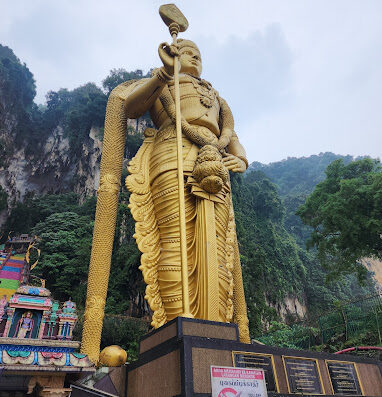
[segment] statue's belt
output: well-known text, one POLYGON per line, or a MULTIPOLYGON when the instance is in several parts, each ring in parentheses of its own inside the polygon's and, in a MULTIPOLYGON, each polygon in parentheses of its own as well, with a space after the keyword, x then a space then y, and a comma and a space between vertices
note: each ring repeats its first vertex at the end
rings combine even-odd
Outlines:
MULTIPOLYGON (((155 133, 155 142, 156 144, 166 140, 175 139, 176 139, 176 130, 175 126, 171 125, 159 130, 155 133)), ((198 133, 199 134, 205 137, 209 136, 209 135, 214 137, 218 135, 215 134, 209 129, 207 127, 195 125, 190 125, 190 127, 195 129, 198 133)), ((182 134, 183 138, 190 140, 183 134, 182 134)))

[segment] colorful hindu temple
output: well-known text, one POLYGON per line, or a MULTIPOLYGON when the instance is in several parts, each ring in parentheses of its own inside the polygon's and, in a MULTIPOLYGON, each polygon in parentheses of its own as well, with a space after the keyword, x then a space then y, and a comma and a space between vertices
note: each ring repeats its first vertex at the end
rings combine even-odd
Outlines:
POLYGON ((68 396, 71 390, 69 386, 73 382, 86 375, 94 372, 95 368, 86 355, 78 353, 80 342, 72 340, 73 336, 73 331, 78 319, 75 302, 70 299, 63 303, 54 300, 49 290, 42 286, 29 285, 31 267, 28 260, 28 250, 35 240, 27 235, 22 235, 8 240, 0 252, 0 372, 0 395, 5 397, 12 396, 68 396))

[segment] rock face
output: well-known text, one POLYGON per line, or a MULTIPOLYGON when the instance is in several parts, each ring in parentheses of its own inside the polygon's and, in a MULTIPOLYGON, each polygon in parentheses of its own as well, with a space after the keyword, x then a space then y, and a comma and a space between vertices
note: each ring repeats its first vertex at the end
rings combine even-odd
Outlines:
POLYGON ((82 145, 82 154, 80 158, 71 157, 68 138, 64 137, 62 128, 58 125, 48 137, 39 152, 39 156, 30 157, 26 156, 25 147, 17 149, 12 144, 12 139, 7 138, 9 150, 7 151, 6 162, 0 169, 0 184, 8 196, 8 211, 13 207, 16 201, 22 201, 25 195, 32 192, 36 194, 59 193, 74 191, 82 197, 94 194, 97 188, 99 179, 99 167, 102 149, 102 141, 98 138, 101 132, 94 128, 89 131, 89 135, 82 145))
POLYGON ((376 283, 376 287, 378 292, 382 295, 382 261, 376 259, 370 258, 364 258, 362 261, 365 266, 369 271, 373 273, 373 277, 376 283))
MULTIPOLYGON (((1 125, 0 141, 7 142, 7 149, 0 165, 0 185, 7 195, 7 209, 0 211, 0 226, 4 223, 8 214, 17 201, 22 201, 27 194, 33 193, 38 195, 51 193, 55 194, 69 192, 76 192, 83 200, 86 196, 95 195, 99 183, 100 165, 102 150, 102 132, 100 128, 92 127, 83 142, 80 156, 73 156, 70 151, 69 140, 65 135, 62 127, 58 125, 53 129, 39 149, 38 154, 30 156, 26 154, 26 146, 16 147, 12 134, 12 118, 9 114, 7 123, 1 125)), ((141 133, 146 127, 147 122, 143 120, 136 121, 128 120, 128 126, 141 133)), ((131 155, 127 149, 124 163, 126 166, 131 155)))
POLYGON ((281 319, 287 323, 289 322, 292 317, 295 320, 301 320, 306 317, 308 310, 306 304, 306 297, 298 297, 292 294, 290 294, 285 297, 283 301, 275 305, 268 301, 267 304, 275 309, 278 315, 281 319))

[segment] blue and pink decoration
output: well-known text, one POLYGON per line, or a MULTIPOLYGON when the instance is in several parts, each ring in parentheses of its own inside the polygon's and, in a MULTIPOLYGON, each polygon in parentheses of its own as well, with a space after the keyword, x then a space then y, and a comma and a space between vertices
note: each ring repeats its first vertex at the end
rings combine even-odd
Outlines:
POLYGON ((63 303, 61 309, 59 303, 52 300, 50 291, 45 288, 25 285, 21 285, 8 302, 4 296, 0 303, 0 314, 3 316, 0 324, 0 336, 24 339, 46 339, 71 340, 73 330, 78 318, 76 311, 76 305, 73 301, 69 300, 63 303))

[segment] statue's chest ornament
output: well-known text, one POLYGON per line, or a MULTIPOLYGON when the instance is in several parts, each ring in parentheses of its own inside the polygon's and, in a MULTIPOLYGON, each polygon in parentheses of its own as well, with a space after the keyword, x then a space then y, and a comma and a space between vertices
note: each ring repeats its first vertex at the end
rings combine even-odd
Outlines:
POLYGON ((195 77, 191 79, 191 81, 196 91, 200 96, 200 100, 201 104, 207 108, 211 108, 217 98, 217 94, 215 90, 212 88, 211 84, 206 81, 201 79, 196 79, 195 77))

